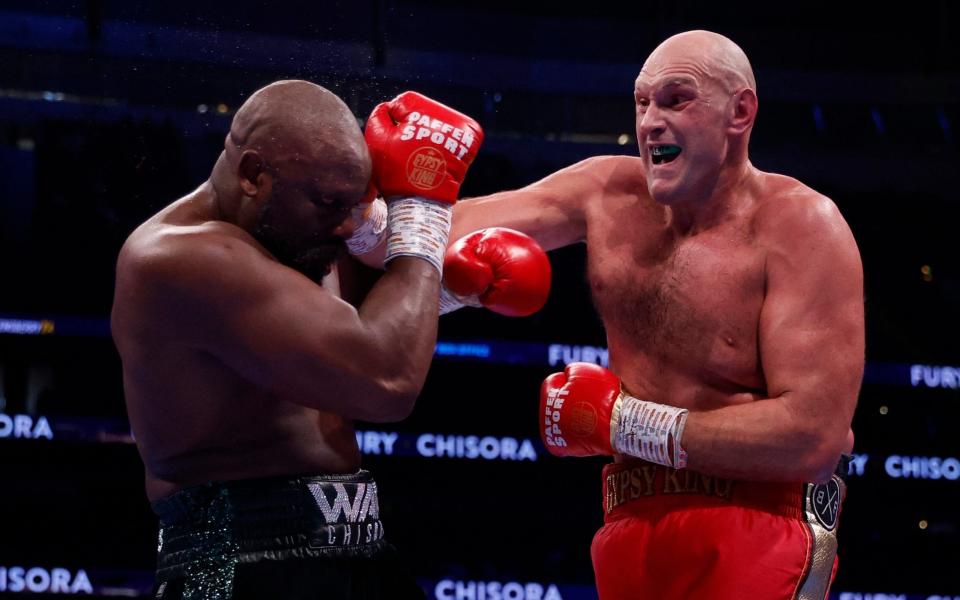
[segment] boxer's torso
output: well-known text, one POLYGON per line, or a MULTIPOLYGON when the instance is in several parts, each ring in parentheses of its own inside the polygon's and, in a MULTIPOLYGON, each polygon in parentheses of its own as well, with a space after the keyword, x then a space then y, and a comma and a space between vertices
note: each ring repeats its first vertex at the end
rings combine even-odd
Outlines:
MULTIPOLYGON (((606 328, 611 370, 620 377, 627 392, 639 398, 701 412, 769 397, 763 368, 759 332, 766 299, 767 256, 783 256, 779 240, 801 233, 804 224, 789 207, 809 204, 823 198, 793 179, 757 171, 721 219, 697 231, 679 233, 669 226, 669 210, 650 199, 637 160, 628 159, 609 173, 601 200, 586 207, 588 278, 594 302, 606 328)), ((654 598, 755 598, 824 597, 836 565, 836 534, 814 521, 805 507, 815 488, 788 481, 731 479, 689 469, 674 470, 619 454, 604 470, 605 525, 595 536, 591 550, 599 593, 604 598, 634 598, 640 589, 654 598)))
MULTIPOLYGON (((169 234, 197 235, 197 243, 203 243, 203 233, 191 231, 211 227, 221 234, 226 232, 242 243, 260 248, 246 233, 228 224, 204 223, 181 201, 164 210, 131 235, 118 262, 117 279, 118 293, 113 312, 113 334, 123 362, 125 396, 133 432, 146 467, 147 493, 152 502, 184 487, 198 483, 285 474, 336 473, 355 471, 359 464, 359 454, 351 422, 338 416, 284 401, 251 384, 247 378, 195 344, 188 342, 181 324, 170 322, 170 317, 157 315, 134 294, 122 291, 138 289, 138 253, 160 250, 169 234)), ((183 322, 189 322, 190 314, 183 314, 183 322)))
POLYGON ((737 207, 718 223, 695 234, 678 235, 669 227, 667 209, 650 199, 641 172, 636 168, 618 169, 602 201, 587 208, 587 239, 589 282, 594 302, 603 320, 608 338, 611 368, 622 380, 627 391, 640 398, 695 410, 707 410, 764 397, 766 393, 758 346, 758 328, 765 290, 766 217, 769 207, 802 185, 786 177, 762 174, 752 187, 745 189, 737 207))

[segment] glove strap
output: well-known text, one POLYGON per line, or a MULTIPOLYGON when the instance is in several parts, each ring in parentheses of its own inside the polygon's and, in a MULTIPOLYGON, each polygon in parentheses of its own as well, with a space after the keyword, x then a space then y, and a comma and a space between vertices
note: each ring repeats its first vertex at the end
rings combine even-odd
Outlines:
POLYGON ((684 468, 687 463, 687 455, 680 443, 689 411, 681 408, 640 400, 628 395, 623 395, 618 403, 619 417, 613 433, 612 446, 618 452, 677 469, 684 468))
POLYGON ((388 210, 385 201, 381 198, 376 198, 373 202, 360 204, 354 210, 353 218, 359 224, 353 234, 346 242, 348 248, 351 254, 360 255, 370 252, 381 245, 387 234, 387 222, 388 210))
POLYGON ((388 204, 388 230, 385 264, 399 256, 414 256, 429 261, 442 276, 442 266, 452 219, 452 204, 436 202, 419 197, 409 197, 390 200, 388 204))

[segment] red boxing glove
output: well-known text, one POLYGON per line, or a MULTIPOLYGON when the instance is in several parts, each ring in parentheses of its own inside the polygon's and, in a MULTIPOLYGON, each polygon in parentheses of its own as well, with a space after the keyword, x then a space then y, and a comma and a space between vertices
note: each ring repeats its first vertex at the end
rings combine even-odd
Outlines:
POLYGON ((570 363, 563 372, 549 375, 541 386, 541 434, 544 444, 551 453, 558 456, 579 456, 625 454, 677 469, 685 467, 687 463, 687 454, 680 445, 689 410, 663 404, 641 400, 622 392, 619 378, 607 369, 592 363, 570 363))
POLYGON ((479 304, 497 313, 508 316, 528 316, 540 310, 545 303, 549 294, 551 281, 551 266, 545 252, 532 237, 511 229, 494 227, 474 232, 463 237, 449 246, 445 253, 443 277, 446 289, 460 297, 476 298, 479 304))
POLYGON ((611 424, 614 407, 620 397, 620 380, 610 371, 593 363, 570 363, 562 373, 555 373, 547 377, 542 384, 540 397, 541 421, 541 437, 548 451, 557 456, 578 456, 611 455, 615 452, 612 445, 611 424))
POLYGON ((379 104, 370 115, 365 130, 365 136, 373 164, 373 180, 385 198, 417 196, 453 204, 456 200, 467 169, 475 157, 483 139, 483 131, 475 120, 438 102, 412 91, 407 91, 388 102, 379 104))

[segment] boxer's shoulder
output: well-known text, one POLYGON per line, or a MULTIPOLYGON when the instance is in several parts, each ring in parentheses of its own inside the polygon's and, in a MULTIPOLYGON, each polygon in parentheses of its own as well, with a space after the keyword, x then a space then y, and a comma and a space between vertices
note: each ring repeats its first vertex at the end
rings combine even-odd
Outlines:
POLYGON ((203 312, 208 309, 224 310, 233 303, 264 294, 264 288, 270 285, 269 271, 276 270, 276 264, 248 234, 228 223, 205 223, 194 225, 155 224, 142 228, 130 236, 122 249, 117 263, 115 311, 121 314, 138 315, 137 319, 147 318, 179 322, 189 312, 203 312))
POLYGON ((592 183, 590 188, 591 194, 587 199, 585 209, 589 219, 606 219, 617 213, 624 205, 633 205, 638 201, 651 207, 655 204, 649 196, 641 159, 636 157, 611 155, 593 157, 581 162, 578 166, 586 179, 592 183))
POLYGON ((769 266, 773 257, 779 257, 786 264, 798 264, 794 256, 808 256, 807 264, 855 264, 859 253, 851 230, 835 203, 827 196, 792 178, 781 176, 770 177, 762 189, 765 193, 759 200, 753 226, 759 246, 766 250, 769 266))
POLYGON ((263 257, 265 252, 251 236, 236 226, 222 222, 209 222, 192 225, 185 225, 147 222, 131 234, 121 249, 118 262, 118 273, 160 276, 169 276, 197 269, 210 268, 220 270, 233 264, 247 262, 252 258, 263 257))
POLYGON ((781 238, 787 234, 795 239, 797 235, 821 233, 825 231, 845 224, 836 205, 830 198, 793 178, 777 174, 763 174, 755 189, 755 196, 757 200, 755 218, 756 231, 763 237, 781 238))
POLYGON ((575 165, 584 174, 595 180, 607 190, 611 192, 619 190, 633 190, 638 186, 646 186, 641 158, 636 157, 617 155, 602 155, 589 158, 575 165))

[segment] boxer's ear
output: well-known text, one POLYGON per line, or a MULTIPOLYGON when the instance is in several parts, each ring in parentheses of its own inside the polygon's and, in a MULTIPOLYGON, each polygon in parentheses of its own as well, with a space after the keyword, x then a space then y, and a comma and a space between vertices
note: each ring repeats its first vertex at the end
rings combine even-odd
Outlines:
POLYGON ((758 100, 755 91, 749 88, 743 88, 734 94, 731 102, 729 132, 735 134, 742 134, 748 131, 753 125, 756 115, 758 107, 758 100))
POLYGON ((264 187, 269 188, 272 181, 265 162, 260 154, 255 150, 248 149, 243 151, 238 164, 238 176, 240 188, 245 196, 256 198, 264 193, 264 187))

